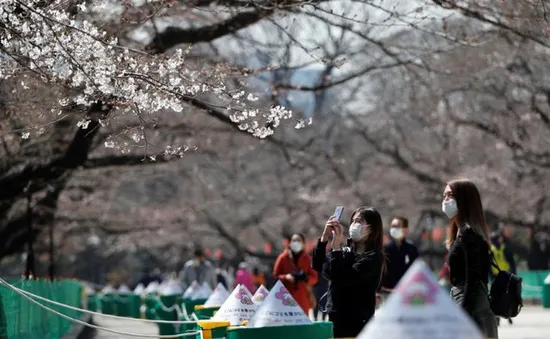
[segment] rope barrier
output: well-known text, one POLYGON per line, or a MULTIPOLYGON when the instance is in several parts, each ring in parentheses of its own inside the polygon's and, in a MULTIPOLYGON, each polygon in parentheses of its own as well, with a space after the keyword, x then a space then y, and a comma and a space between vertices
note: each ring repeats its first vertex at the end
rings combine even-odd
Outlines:
MULTIPOLYGON (((188 324, 195 323, 194 321, 184 320, 177 320, 173 321, 167 320, 141 319, 112 315, 105 314, 75 307, 61 303, 39 296, 27 291, 18 288, 8 283, 4 279, 0 278, 0 284, 4 285, 13 290, 19 294, 24 294, 25 297, 31 299, 33 298, 47 302, 54 305, 77 311, 84 313, 100 316, 102 317, 115 319, 133 321, 152 323, 179 324, 188 324)), ((174 309, 172 308, 170 311, 174 309)))
MULTIPOLYGON (((16 293, 29 300, 29 301, 50 312, 66 319, 73 322, 92 328, 116 334, 129 336, 133 337, 152 338, 177 338, 191 336, 196 336, 197 334, 201 334, 201 331, 197 331, 179 334, 171 335, 151 335, 119 331, 87 323, 79 319, 76 319, 61 313, 42 304, 38 302, 31 297, 22 292, 21 290, 11 285, 2 279, 0 277, 0 284, 1 284, 11 289, 16 293)), ((129 318, 121 317, 128 320, 133 318, 129 318)))

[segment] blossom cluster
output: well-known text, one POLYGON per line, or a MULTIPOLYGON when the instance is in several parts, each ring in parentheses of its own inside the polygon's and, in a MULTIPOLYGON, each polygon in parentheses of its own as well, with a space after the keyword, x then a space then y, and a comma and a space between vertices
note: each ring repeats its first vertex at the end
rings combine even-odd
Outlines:
MULTIPOLYGON (((186 103, 192 104, 199 96, 215 95, 223 104, 224 110, 229 113, 233 122, 239 122, 239 127, 258 137, 271 135, 280 122, 292 118, 292 112, 279 105, 261 113, 258 109, 250 109, 249 104, 257 100, 253 95, 240 91, 234 94, 225 87, 226 73, 191 69, 186 62, 187 50, 177 49, 173 54, 153 55, 123 46, 114 37, 110 37, 94 23, 77 17, 63 10, 62 0, 54 1, 47 5, 41 0, 0 0, 0 79, 12 77, 22 70, 31 70, 45 82, 58 84, 77 93, 70 101, 80 105, 88 105, 99 100, 112 103, 119 112, 133 114, 153 114, 162 110, 183 111, 186 103), (261 123, 254 117, 263 118, 261 123)), ((79 127, 86 129, 89 121, 88 117, 77 123, 79 127)), ((132 135, 131 140, 144 141, 142 137, 132 135)), ((81 12, 87 11, 83 2, 78 7, 81 12)), ((69 100, 62 98, 59 103, 69 104, 69 100)))

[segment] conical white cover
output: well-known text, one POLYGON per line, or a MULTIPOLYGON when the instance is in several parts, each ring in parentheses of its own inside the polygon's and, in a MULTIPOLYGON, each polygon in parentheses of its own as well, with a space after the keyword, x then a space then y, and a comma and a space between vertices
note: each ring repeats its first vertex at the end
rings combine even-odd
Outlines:
POLYGON ((288 291, 281 281, 278 281, 248 323, 247 327, 251 327, 255 328, 259 327, 272 326, 301 325, 312 324, 312 322, 288 291))
POLYGON ((229 321, 232 326, 241 325, 242 321, 248 320, 252 317, 258 308, 258 306, 252 300, 252 296, 248 289, 242 285, 239 284, 215 314, 212 320, 225 321, 229 321))
POLYGON ((383 306, 361 332, 356 339, 370 339, 374 338, 395 339, 484 339, 478 328, 468 315, 459 307, 437 283, 425 262, 417 259, 400 281, 383 306))
POLYGON ((145 286, 141 283, 139 283, 135 288, 133 292, 135 293, 133 294, 141 294, 141 293, 145 292, 145 286))
POLYGON ((111 284, 107 284, 102 290, 102 293, 105 294, 112 294, 116 292, 116 291, 111 284))
POLYGON ((257 290, 252 299, 256 304, 260 305, 265 299, 268 296, 269 292, 265 286, 263 285, 261 285, 257 290))
POLYGON ((543 283, 546 284, 550 284, 550 272, 546 278, 545 278, 543 283))
POLYGON ((205 307, 215 307, 223 305, 223 304, 227 299, 229 297, 229 293, 223 284, 219 283, 216 287, 213 292, 204 304, 205 307))
POLYGON ((145 292, 148 294, 152 293, 156 293, 158 291, 159 287, 159 283, 155 281, 153 281, 146 287, 145 292))
POLYGON ((128 294, 132 293, 132 292, 126 284, 122 284, 119 286, 118 293, 123 294, 128 294))
POLYGON ((195 296, 194 299, 207 299, 212 293, 213 292, 211 288, 207 282, 204 282, 200 287, 195 296))
POLYGON ((168 280, 164 280, 158 285, 157 292, 159 292, 165 289, 166 286, 168 282, 168 280))
POLYGON ((167 280, 169 281, 163 282, 163 283, 159 289, 159 294, 164 295, 180 295, 184 292, 183 291, 182 287, 178 280, 172 279, 167 280))
POLYGON ((190 300, 199 299, 195 296, 197 296, 201 288, 201 286, 195 281, 193 281, 190 286, 186 289, 183 295, 184 297, 184 299, 192 299, 190 300))

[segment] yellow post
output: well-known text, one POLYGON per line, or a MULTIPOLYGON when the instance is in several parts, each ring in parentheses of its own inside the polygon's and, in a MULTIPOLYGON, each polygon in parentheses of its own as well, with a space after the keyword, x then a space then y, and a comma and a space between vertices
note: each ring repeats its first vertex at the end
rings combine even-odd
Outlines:
POLYGON ((231 326, 229 321, 223 321, 203 320, 199 320, 197 323, 199 326, 201 330, 203 339, 213 339, 213 337, 212 333, 214 329, 222 327, 227 327, 231 326))

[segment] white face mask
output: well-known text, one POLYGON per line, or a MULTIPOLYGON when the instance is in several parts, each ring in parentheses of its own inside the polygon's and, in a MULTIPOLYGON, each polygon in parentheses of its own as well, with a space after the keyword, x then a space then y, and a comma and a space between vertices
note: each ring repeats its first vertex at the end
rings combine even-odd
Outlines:
POLYGON ((399 227, 391 227, 389 232, 391 237, 394 239, 401 239, 403 236, 403 232, 401 228, 399 227))
POLYGON ((303 243, 299 241, 292 241, 290 244, 290 248, 293 252, 297 253, 303 250, 303 243))
POLYGON ((458 209, 457 205, 456 200, 452 199, 442 203, 442 210, 447 216, 450 219, 454 217, 458 214, 458 209))
POLYGON ((349 234, 351 238, 354 242, 357 242, 361 240, 365 237, 365 234, 363 234, 362 229, 364 228, 361 224, 357 223, 352 223, 354 224, 350 225, 349 232, 349 234))

